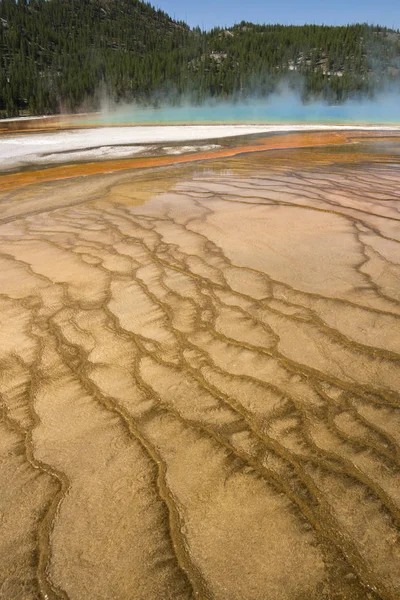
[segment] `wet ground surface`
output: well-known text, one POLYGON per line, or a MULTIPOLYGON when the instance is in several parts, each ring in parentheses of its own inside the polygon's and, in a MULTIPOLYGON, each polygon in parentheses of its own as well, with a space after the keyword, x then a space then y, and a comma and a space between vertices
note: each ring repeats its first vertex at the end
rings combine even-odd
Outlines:
POLYGON ((56 180, 16 180, 0 194, 0 577, 1 598, 43 598, 155 600, 193 598, 224 600, 394 600, 400 596, 399 486, 400 400, 400 200, 399 141, 366 140, 356 145, 272 150, 193 163, 56 180))

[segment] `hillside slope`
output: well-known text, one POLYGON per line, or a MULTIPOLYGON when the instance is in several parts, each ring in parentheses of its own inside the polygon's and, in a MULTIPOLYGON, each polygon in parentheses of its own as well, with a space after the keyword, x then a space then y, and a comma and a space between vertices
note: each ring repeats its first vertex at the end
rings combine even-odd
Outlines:
POLYGON ((400 47, 400 32, 364 25, 353 25, 345 27, 257 25, 244 22, 229 29, 216 28, 209 32, 191 30, 185 23, 172 20, 166 13, 138 0, 34 0, 30 1, 2 0, 0 6, 0 115, 37 114, 97 107, 103 94, 115 100, 144 102, 177 101, 183 97, 198 103, 209 97, 244 97, 255 94, 264 96, 273 91, 282 79, 302 88, 304 98, 315 95, 331 101, 340 101, 359 94, 372 94, 386 83, 399 81, 400 47))

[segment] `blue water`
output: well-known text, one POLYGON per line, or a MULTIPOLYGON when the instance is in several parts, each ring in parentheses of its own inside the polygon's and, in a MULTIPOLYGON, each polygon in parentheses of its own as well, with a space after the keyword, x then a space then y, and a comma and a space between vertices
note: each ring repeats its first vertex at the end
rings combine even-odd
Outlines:
POLYGON ((179 106, 166 106, 159 108, 141 108, 133 106, 127 106, 92 116, 87 120, 94 124, 116 124, 173 123, 183 124, 220 123, 261 123, 284 124, 288 123, 311 124, 319 123, 336 124, 353 124, 357 123, 372 124, 400 124, 400 95, 391 95, 374 101, 350 102, 340 105, 328 105, 323 103, 303 104, 295 97, 276 97, 270 101, 264 100, 245 103, 223 103, 207 104, 200 106, 187 105, 179 106))

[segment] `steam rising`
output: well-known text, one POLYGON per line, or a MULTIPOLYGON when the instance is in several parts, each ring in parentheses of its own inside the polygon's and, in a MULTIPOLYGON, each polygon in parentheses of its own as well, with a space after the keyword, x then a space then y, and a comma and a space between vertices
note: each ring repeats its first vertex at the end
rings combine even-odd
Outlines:
POLYGON ((168 104, 157 107, 152 106, 146 107, 138 105, 112 105, 108 102, 104 102, 100 113, 90 118, 92 124, 151 124, 156 123, 160 124, 247 123, 264 123, 283 124, 287 123, 314 124, 318 123, 335 124, 400 124, 400 92, 390 92, 371 99, 350 100, 342 104, 330 104, 320 101, 303 103, 299 94, 287 89, 281 89, 280 92, 265 98, 254 97, 243 101, 209 101, 201 105, 194 105, 188 102, 182 102, 179 106, 168 104))

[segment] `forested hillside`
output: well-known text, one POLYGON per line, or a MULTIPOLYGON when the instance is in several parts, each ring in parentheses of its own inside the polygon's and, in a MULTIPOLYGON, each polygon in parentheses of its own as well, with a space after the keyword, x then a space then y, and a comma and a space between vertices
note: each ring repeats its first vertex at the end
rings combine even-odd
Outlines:
POLYGON ((338 27, 308 25, 302 26, 256 25, 244 22, 229 29, 216 28, 209 32, 189 28, 185 23, 174 21, 165 13, 137 0, 30 0, 0 0, 0 115, 38 114, 96 108, 103 94, 117 101, 157 102, 168 101, 177 102, 184 97, 194 102, 200 102, 210 97, 244 98, 253 95, 266 95, 274 90, 282 79, 290 85, 300 85, 304 99, 315 95, 336 103, 357 95, 371 95, 383 86, 400 80, 400 33, 383 28, 361 25, 338 27))

